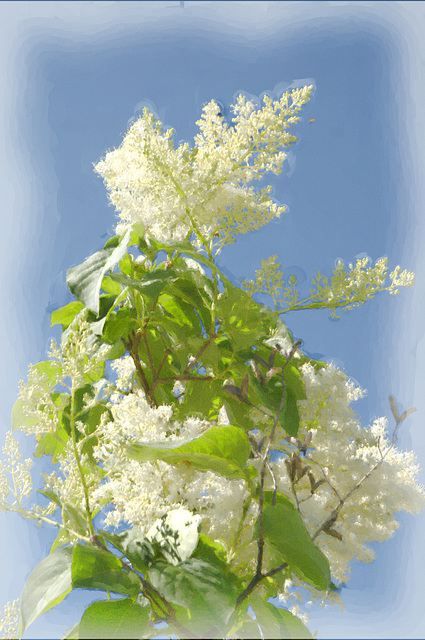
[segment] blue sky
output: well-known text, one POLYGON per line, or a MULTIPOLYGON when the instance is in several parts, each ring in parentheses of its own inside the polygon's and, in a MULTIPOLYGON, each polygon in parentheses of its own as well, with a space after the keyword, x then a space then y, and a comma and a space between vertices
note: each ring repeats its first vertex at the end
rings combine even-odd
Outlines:
MULTIPOLYGON (((49 325, 50 312, 71 300, 65 284, 66 271, 102 246, 116 221, 102 182, 91 169, 108 148, 118 146, 130 122, 146 105, 154 110, 165 125, 174 127, 176 141, 193 139, 203 103, 215 98, 226 109, 240 91, 254 96, 312 83, 316 90, 294 131, 298 137, 282 175, 273 181, 275 198, 290 208, 281 220, 243 237, 223 251, 218 262, 236 284, 253 274, 263 258, 277 253, 286 274, 295 273, 305 288, 317 271, 330 273, 339 257, 347 263, 366 253, 374 260, 386 254, 392 267, 399 264, 417 273, 418 285, 394 298, 384 295, 333 322, 326 312, 293 313, 284 318, 309 355, 333 360, 369 392, 355 407, 366 423, 389 412, 387 397, 391 392, 404 410, 414 404, 419 410, 404 424, 398 440, 402 448, 414 448, 425 470, 423 422, 423 309, 425 272, 421 249, 424 231, 421 143, 424 131, 422 72, 425 52, 420 36, 425 26, 425 2, 34 2, 0 2, 0 67, 5 82, 0 95, 2 149, 0 179, 3 197, 1 243, 3 312, 1 392, 1 433, 6 433, 19 379, 25 378, 28 364, 45 358, 50 337, 60 337, 49 325)), ((415 518, 401 515, 402 527, 390 542, 376 546, 377 560, 371 565, 353 566, 352 578, 342 593, 346 611, 316 609, 311 613, 310 626, 322 638, 425 638, 425 621, 422 602, 424 562, 422 548, 425 520, 423 513, 415 518)), ((53 537, 9 515, 0 514, 1 567, 11 581, 0 586, 0 604, 17 597, 30 570, 43 558, 53 537)), ((61 613, 51 613, 30 628, 28 637, 57 637, 80 617, 71 607, 81 601, 74 594, 61 605, 61 613)))

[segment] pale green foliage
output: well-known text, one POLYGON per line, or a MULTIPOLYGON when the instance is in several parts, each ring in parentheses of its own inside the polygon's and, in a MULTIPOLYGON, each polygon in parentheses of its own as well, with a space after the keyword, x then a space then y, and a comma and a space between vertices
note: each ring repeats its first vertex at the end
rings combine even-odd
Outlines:
POLYGON ((266 260, 262 260, 261 268, 255 272, 256 279, 242 282, 244 288, 252 295, 258 292, 269 294, 273 300, 276 310, 280 307, 284 312, 293 310, 319 308, 329 308, 332 318, 337 318, 336 309, 341 307, 348 311, 362 304, 369 299, 373 299, 377 292, 386 291, 393 295, 399 294, 399 287, 409 287, 414 285, 414 274, 397 266, 389 275, 390 283, 386 285, 388 270, 387 258, 378 259, 374 266, 369 266, 369 257, 359 258, 354 266, 350 262, 348 271, 344 268, 344 264, 339 260, 330 279, 319 272, 312 280, 309 296, 301 301, 295 275, 290 275, 286 281, 275 255, 266 260))
POLYGON ((202 116, 197 123, 200 129, 192 150, 186 142, 174 149, 172 128, 163 132, 161 124, 146 108, 141 117, 131 126, 119 148, 109 152, 94 168, 103 177, 112 203, 118 211, 121 221, 117 228, 119 234, 136 222, 143 222, 148 233, 158 240, 183 239, 193 235, 197 245, 217 252, 226 244, 234 242, 235 235, 259 228, 285 211, 286 207, 277 205, 270 197, 271 186, 257 191, 247 183, 261 179, 267 172, 280 173, 286 155, 282 149, 297 140, 286 130, 300 119, 297 114, 310 97, 313 86, 289 91, 276 101, 265 95, 262 108, 258 108, 243 96, 239 96, 232 108, 234 118, 231 127, 225 122, 215 100, 204 106, 202 116))

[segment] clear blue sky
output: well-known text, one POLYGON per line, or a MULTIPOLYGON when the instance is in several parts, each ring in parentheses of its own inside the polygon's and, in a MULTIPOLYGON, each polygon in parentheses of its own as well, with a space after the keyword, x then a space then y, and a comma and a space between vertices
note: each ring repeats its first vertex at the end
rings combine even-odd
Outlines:
MULTIPOLYGON (((403 448, 415 448, 425 469, 423 423, 423 308, 425 272, 421 251, 424 196, 420 178, 423 168, 418 149, 424 130, 422 73, 425 51, 419 37, 425 28, 425 2, 164 2, 0 2, 0 72, 6 80, 0 94, 2 152, 0 178, 3 196, 1 241, 3 312, 0 430, 4 438, 19 379, 25 378, 28 364, 45 358, 50 337, 60 337, 49 326, 50 312, 71 300, 65 284, 66 270, 100 248, 112 231, 115 218, 102 183, 92 170, 92 163, 120 143, 130 121, 146 105, 155 110, 162 122, 176 130, 176 141, 193 139, 203 103, 215 98, 226 109, 240 91, 253 95, 313 83, 317 89, 294 133, 299 136, 282 175, 273 181, 275 198, 290 207, 288 215, 255 233, 242 237, 220 255, 220 264, 236 284, 251 276, 263 257, 278 254, 286 273, 294 272, 306 288, 318 270, 329 274, 338 258, 350 263, 363 253, 375 260, 386 254, 392 267, 399 264, 418 273, 418 285, 396 297, 383 296, 333 322, 326 312, 294 313, 285 318, 295 337, 303 339, 307 354, 334 361, 368 391, 368 396, 354 407, 366 423, 389 412, 387 397, 391 392, 404 409, 416 404, 419 411, 406 422, 398 441, 403 448)), ((352 578, 343 594, 346 611, 314 609, 309 626, 323 638, 425 638, 425 618, 422 601, 424 514, 415 518, 401 516, 403 525, 390 542, 376 546, 377 560, 371 565, 353 566, 352 578)), ((0 604, 19 596, 26 577, 45 554, 53 538, 14 517, 0 514, 0 572, 11 580, 0 585, 0 604)), ((61 606, 62 613, 52 613, 30 627, 28 637, 57 637, 78 619, 71 606, 81 600, 72 594, 61 606)))

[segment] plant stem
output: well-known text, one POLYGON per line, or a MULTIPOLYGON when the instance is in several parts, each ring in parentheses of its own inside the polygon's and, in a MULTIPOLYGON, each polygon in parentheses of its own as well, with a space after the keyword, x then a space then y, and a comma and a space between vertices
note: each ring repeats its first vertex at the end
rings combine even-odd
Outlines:
POLYGON ((75 458, 79 472, 84 494, 85 503, 85 507, 87 518, 90 535, 94 535, 95 532, 92 520, 92 513, 90 507, 88 488, 85 479, 78 450, 76 438, 75 415, 75 391, 74 384, 73 382, 71 392, 71 408, 70 423, 72 439, 73 449, 75 458))

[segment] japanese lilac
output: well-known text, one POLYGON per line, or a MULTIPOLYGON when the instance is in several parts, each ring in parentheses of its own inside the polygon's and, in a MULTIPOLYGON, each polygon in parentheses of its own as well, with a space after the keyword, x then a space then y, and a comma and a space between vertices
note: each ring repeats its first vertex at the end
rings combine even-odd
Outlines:
POLYGON ((162 131, 161 123, 145 108, 142 117, 131 126, 119 148, 108 152, 103 160, 96 163, 95 170, 104 180, 111 201, 119 215, 118 234, 136 222, 142 222, 148 233, 161 241, 180 240, 193 236, 198 245, 211 246, 214 241, 218 248, 234 240, 235 235, 260 227, 285 211, 285 207, 279 206, 271 199, 269 186, 257 192, 248 183, 262 178, 268 171, 279 174, 286 155, 282 150, 297 139, 286 130, 299 119, 297 114, 310 97, 313 87, 305 87, 285 94, 277 102, 265 95, 261 109, 240 95, 233 107, 234 119, 232 125, 228 125, 220 114, 219 106, 213 101, 204 106, 201 118, 197 123, 200 129, 192 150, 186 142, 175 149, 172 140, 173 130, 162 131))

